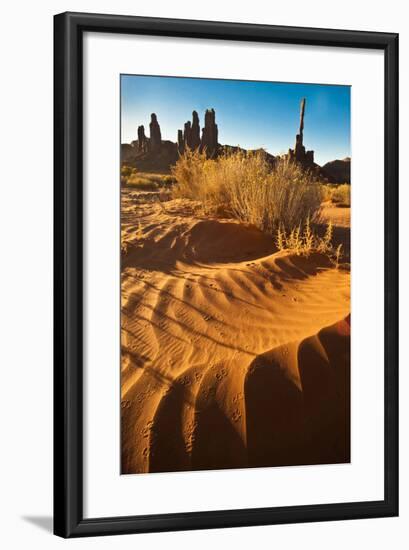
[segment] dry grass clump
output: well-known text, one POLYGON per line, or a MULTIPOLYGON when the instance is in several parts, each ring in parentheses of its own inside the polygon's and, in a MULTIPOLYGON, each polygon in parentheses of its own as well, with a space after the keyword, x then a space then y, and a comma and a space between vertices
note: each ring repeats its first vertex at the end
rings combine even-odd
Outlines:
POLYGON ((173 190, 173 196, 176 198, 187 198, 195 200, 199 200, 205 203, 209 202, 209 196, 211 192, 210 186, 210 182, 204 186, 206 169, 209 163, 204 152, 200 154, 199 150, 193 150, 187 149, 179 158, 175 166, 172 167, 172 173, 176 180, 176 184, 173 190))
POLYGON ((324 200, 329 200, 333 203, 340 207, 350 207, 351 203, 350 193, 351 189, 350 185, 345 183, 345 184, 336 185, 332 184, 323 185, 323 190, 324 200))
POLYGON ((184 197, 201 201, 206 211, 222 211, 241 221, 252 224, 263 231, 273 234, 280 225, 288 230, 300 224, 304 224, 308 217, 313 222, 319 213, 322 197, 321 186, 316 183, 312 175, 304 171, 296 164, 283 159, 278 159, 273 169, 262 151, 252 152, 237 151, 232 154, 226 154, 214 160, 206 159, 205 154, 197 151, 187 151, 177 162, 172 172, 177 181, 173 193, 175 197, 184 197))
POLYGON ((332 199, 333 185, 331 184, 322 183, 321 185, 322 189, 322 197, 323 201, 331 201, 332 199))
POLYGON ((350 190, 351 189, 349 184, 338 185, 333 191, 332 196, 332 202, 340 206, 348 207, 351 205, 350 190))
POLYGON ((157 181, 138 174, 131 174, 131 176, 127 179, 126 184, 128 186, 135 187, 141 190, 152 191, 158 189, 159 185, 158 185, 157 181))
POLYGON ((125 164, 124 163, 121 167, 121 178, 126 178, 130 176, 133 172, 136 172, 136 169, 129 165, 125 164))
POLYGON ((173 176, 170 175, 140 172, 134 167, 124 164, 121 168, 121 184, 135 187, 141 190, 153 191, 161 187, 168 187, 174 184, 176 180, 173 176))

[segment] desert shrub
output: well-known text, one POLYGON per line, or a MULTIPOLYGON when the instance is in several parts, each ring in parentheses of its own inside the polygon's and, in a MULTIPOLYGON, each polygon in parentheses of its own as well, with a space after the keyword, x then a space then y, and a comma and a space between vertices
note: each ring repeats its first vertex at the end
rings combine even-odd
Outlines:
POLYGON ((172 174, 176 180, 176 184, 173 190, 173 194, 175 198, 187 198, 197 200, 206 201, 207 195, 206 189, 204 185, 204 179, 205 167, 207 163, 206 155, 198 150, 193 150, 187 149, 185 153, 181 155, 176 163, 172 168, 172 174))
POLYGON ((333 189, 331 198, 332 202, 341 206, 350 206, 351 202, 350 197, 350 184, 343 184, 337 186, 333 189))
POLYGON ((336 184, 323 184, 322 186, 323 200, 330 201, 335 204, 339 206, 350 206, 350 185, 348 184, 334 185, 336 184))
POLYGON ((121 176, 125 177, 125 178, 129 177, 132 173, 136 171, 136 169, 129 165, 125 164, 124 163, 121 167, 121 176))
POLYGON ((162 178, 162 183, 167 186, 170 186, 176 183, 176 179, 174 176, 170 175, 163 175, 162 178))
POLYGON ((327 184, 323 183, 322 185, 321 183, 322 195, 322 200, 325 201, 332 201, 332 195, 334 188, 335 187, 331 184, 327 184))
POLYGON ((143 190, 155 190, 161 187, 169 187, 175 182, 175 178, 173 176, 161 174, 155 174, 138 172, 136 168, 128 167, 121 167, 121 183, 143 190))
POLYGON ((175 197, 185 197, 201 201, 207 211, 222 211, 244 222, 253 224, 262 230, 273 234, 280 225, 288 230, 300 224, 304 224, 308 217, 313 222, 318 214, 322 200, 321 186, 317 184, 311 174, 305 171, 298 165, 283 159, 278 159, 273 169, 262 151, 252 152, 244 152, 240 151, 224 155, 214 160, 207 160, 205 154, 196 151, 188 151, 178 160, 172 172, 177 181, 173 191, 175 197))
POLYGON ((153 179, 146 177, 146 175, 141 175, 137 173, 133 173, 127 178, 126 183, 128 186, 135 187, 141 190, 150 190, 148 191, 157 190, 158 186, 157 182, 153 179))
POLYGON ((136 169, 131 166, 126 164, 122 164, 121 167, 120 173, 120 177, 121 185, 126 185, 128 180, 132 174, 136 173, 136 169))

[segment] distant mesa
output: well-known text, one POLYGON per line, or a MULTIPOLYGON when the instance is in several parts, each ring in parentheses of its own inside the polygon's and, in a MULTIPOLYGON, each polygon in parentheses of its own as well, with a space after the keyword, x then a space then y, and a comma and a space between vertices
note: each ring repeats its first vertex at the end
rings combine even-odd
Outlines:
MULTIPOLYGON (((185 121, 183 129, 178 129, 176 142, 162 139, 160 127, 156 113, 152 113, 149 128, 149 139, 145 134, 145 129, 143 125, 137 127, 137 139, 129 144, 121 144, 121 161, 131 164, 139 170, 147 172, 170 172, 171 167, 186 150, 198 150, 206 154, 207 158, 214 158, 226 152, 246 151, 240 148, 229 145, 221 145, 218 141, 218 127, 214 108, 205 110, 204 123, 201 134, 200 121, 197 111, 192 111, 192 120, 185 121)), ((350 183, 350 159, 336 160, 325 164, 322 168, 314 162, 314 151, 306 149, 303 142, 304 120, 306 105, 306 98, 301 100, 299 130, 296 136, 294 149, 289 149, 285 157, 300 164, 306 169, 311 170, 324 179, 331 183, 350 183)), ((274 164, 276 157, 264 151, 267 160, 274 164)))
POLYGON ((350 183, 351 179, 351 160, 349 156, 341 160, 335 160, 327 163, 322 167, 322 171, 324 175, 330 182, 335 183, 350 183))

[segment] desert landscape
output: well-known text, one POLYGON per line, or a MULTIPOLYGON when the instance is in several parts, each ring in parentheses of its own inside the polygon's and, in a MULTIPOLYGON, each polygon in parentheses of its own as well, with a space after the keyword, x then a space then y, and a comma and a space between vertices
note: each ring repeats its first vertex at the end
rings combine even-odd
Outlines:
POLYGON ((350 462, 350 158, 320 167, 314 160, 314 152, 305 150, 303 140, 305 100, 301 101, 299 128, 294 148, 279 157, 259 150, 220 145, 214 109, 206 110, 201 137, 197 111, 172 143, 162 140, 158 117, 152 113, 149 138, 140 125, 135 142, 121 146, 121 474, 236 468, 305 465, 350 462))

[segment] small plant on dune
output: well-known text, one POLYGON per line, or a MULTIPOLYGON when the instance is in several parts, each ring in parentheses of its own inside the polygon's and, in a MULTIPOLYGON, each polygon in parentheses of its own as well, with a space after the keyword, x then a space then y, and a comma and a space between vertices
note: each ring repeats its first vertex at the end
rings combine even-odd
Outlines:
POLYGON ((325 233, 323 237, 318 239, 317 248, 318 252, 324 253, 324 254, 332 250, 333 225, 331 221, 329 221, 325 233))
POLYGON ((295 252, 298 256, 303 252, 304 248, 304 240, 300 225, 294 228, 288 233, 285 228, 281 223, 277 230, 275 243, 279 251, 283 251, 285 250, 295 252))
POLYGON ((342 243, 335 248, 332 241, 333 237, 333 227, 331 222, 329 222, 322 237, 313 232, 309 219, 307 218, 302 232, 300 224, 292 229, 288 234, 285 229, 281 224, 277 229, 275 242, 279 251, 287 251, 303 256, 308 257, 314 252, 325 254, 332 260, 337 268, 342 255, 342 243))
POLYGON ((286 246, 286 234, 285 229, 282 224, 279 224, 279 226, 277 229, 276 241, 276 245, 279 251, 285 250, 286 246))
POLYGON ((310 220, 309 216, 308 216, 305 224, 303 238, 303 252, 308 255, 312 250, 314 246, 314 242, 315 238, 313 233, 311 229, 310 220))
POLYGON ((342 253, 341 252, 342 248, 342 244, 339 244, 337 248, 336 247, 335 256, 335 263, 337 270, 339 266, 339 264, 340 258, 342 257, 342 253))
POLYGON ((303 242, 300 225, 298 225, 298 226, 292 229, 287 239, 286 248, 287 248, 293 251, 298 255, 302 253, 303 247, 303 242))

